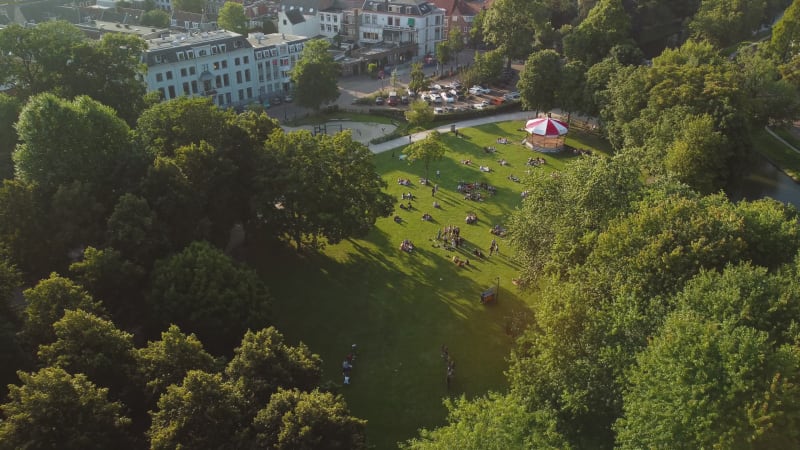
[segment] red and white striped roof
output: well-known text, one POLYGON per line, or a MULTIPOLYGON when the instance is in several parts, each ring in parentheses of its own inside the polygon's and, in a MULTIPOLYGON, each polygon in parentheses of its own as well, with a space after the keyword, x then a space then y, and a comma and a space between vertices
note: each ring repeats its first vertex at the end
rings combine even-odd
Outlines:
POLYGON ((559 120, 550 118, 539 118, 530 120, 525 124, 525 129, 528 133, 543 136, 554 136, 552 137, 561 136, 567 134, 568 130, 567 124, 559 120))

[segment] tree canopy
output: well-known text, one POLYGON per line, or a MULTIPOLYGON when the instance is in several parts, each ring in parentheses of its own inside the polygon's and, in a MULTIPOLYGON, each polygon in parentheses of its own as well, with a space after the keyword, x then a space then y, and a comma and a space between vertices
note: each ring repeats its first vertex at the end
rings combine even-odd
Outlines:
POLYGON ((60 368, 48 367, 34 373, 19 372, 21 386, 11 385, 7 403, 0 405, 5 419, 0 422, 0 445, 4 448, 81 448, 85 449, 134 448, 129 433, 130 419, 124 416, 122 404, 107 400, 107 389, 98 387, 81 374, 71 375, 60 368))
POLYGON ((238 33, 243 34, 247 32, 247 19, 242 4, 231 1, 227 1, 223 5, 219 12, 218 24, 222 29, 226 29, 238 33))
POLYGON ((339 68, 328 51, 329 45, 327 41, 322 39, 315 39, 305 43, 301 56, 292 71, 291 77, 296 86, 296 100, 300 105, 317 110, 324 104, 335 101, 340 95, 337 83, 339 68))

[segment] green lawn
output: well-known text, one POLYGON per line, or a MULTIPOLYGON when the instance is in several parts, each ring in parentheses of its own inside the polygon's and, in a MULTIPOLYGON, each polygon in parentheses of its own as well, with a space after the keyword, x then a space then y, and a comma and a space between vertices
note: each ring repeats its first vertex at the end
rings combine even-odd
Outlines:
MULTIPOLYGON (((501 224, 520 202, 522 185, 507 179, 509 173, 523 178, 527 170, 555 170, 576 156, 566 154, 553 156, 537 154, 520 145, 522 122, 508 122, 460 130, 461 137, 443 136, 449 150, 444 160, 432 163, 430 176, 440 189, 435 198, 443 208, 433 209, 431 189, 418 183, 425 174, 422 162, 411 164, 399 159, 400 149, 375 156, 377 170, 388 183, 388 191, 399 200, 403 191, 417 195, 412 212, 396 209, 403 220, 399 225, 390 218, 382 219, 368 236, 329 247, 319 254, 300 256, 285 248, 262 249, 264 257, 255 262, 275 296, 274 316, 276 325, 293 344, 301 340, 324 359, 325 379, 341 384, 341 362, 353 343, 358 344, 358 356, 353 369, 353 384, 340 389, 354 414, 368 420, 369 442, 377 449, 396 448, 396 442, 413 437, 419 427, 433 427, 444 423, 443 396, 466 394, 469 398, 506 387, 504 375, 512 339, 505 331, 510 315, 527 309, 531 294, 521 293, 511 282, 518 269, 508 253, 508 245, 498 238, 501 254, 480 261, 468 252, 477 246, 488 256, 491 224, 501 224), (497 187, 497 194, 481 202, 467 201, 455 189, 459 180, 485 182, 497 187), (432 238, 446 225, 459 225, 466 247, 452 252, 435 246, 432 238), (445 366, 439 350, 445 343, 456 362, 456 378, 448 393, 445 382, 445 366), (486 306, 479 303, 479 293, 496 283, 499 277, 499 304, 486 306), (529 156, 545 156, 548 165, 540 169, 524 165, 529 156), (469 268, 459 268, 450 261, 454 253, 471 261, 469 268), (411 255, 397 249, 406 238, 412 240, 417 248, 411 255), (480 218, 476 225, 466 225, 463 218, 471 210, 480 218), (397 178, 408 178, 414 184, 410 187, 397 185, 397 178), (497 137, 507 136, 514 144, 496 144, 497 137), (483 146, 496 146, 497 154, 485 154, 483 146), (420 220, 424 211, 433 215, 432 223, 420 220), (477 166, 486 164, 494 170, 483 174, 477 166), (496 162, 503 157, 510 164, 504 168, 496 162), (471 167, 460 163, 471 158, 471 167)), ((579 148, 590 148, 588 135, 575 137, 579 148)))

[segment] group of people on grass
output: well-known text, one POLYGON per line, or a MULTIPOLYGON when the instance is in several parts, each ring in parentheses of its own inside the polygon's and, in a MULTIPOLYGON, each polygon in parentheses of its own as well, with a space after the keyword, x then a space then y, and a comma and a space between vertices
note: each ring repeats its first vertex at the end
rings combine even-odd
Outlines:
POLYGON ((526 165, 536 167, 546 164, 546 160, 542 157, 532 158, 534 157, 529 157, 526 163, 526 165))

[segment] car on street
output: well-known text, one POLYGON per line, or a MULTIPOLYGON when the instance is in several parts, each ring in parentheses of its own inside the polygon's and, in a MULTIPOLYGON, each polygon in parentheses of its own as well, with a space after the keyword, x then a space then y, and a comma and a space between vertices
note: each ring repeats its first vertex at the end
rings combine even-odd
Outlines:
POLYGON ((293 101, 293 97, 291 95, 287 94, 284 98, 283 101, 287 103, 292 103, 293 101))
POLYGON ((520 99, 520 93, 516 91, 512 92, 510 92, 504 95, 504 99, 509 100, 516 100, 520 99))
POLYGON ((272 105, 278 105, 282 104, 283 99, 279 96, 273 96, 271 100, 272 105))
POLYGON ((397 106, 399 102, 399 97, 397 93, 398 92, 392 91, 389 95, 387 102, 388 106, 397 106))
POLYGON ((410 104, 409 103, 409 96, 402 96, 401 99, 401 104, 406 105, 410 104))
POLYGON ((383 97, 377 97, 375 100, 375 104, 379 106, 380 106, 384 105, 385 101, 383 97))

